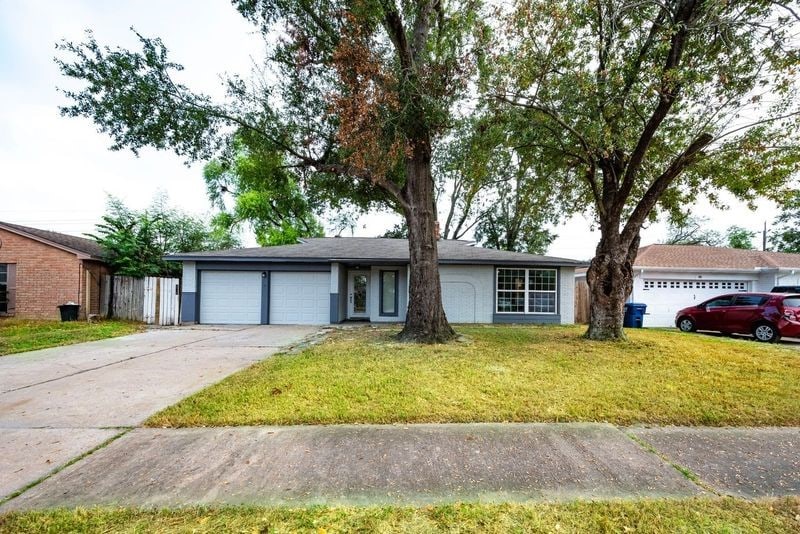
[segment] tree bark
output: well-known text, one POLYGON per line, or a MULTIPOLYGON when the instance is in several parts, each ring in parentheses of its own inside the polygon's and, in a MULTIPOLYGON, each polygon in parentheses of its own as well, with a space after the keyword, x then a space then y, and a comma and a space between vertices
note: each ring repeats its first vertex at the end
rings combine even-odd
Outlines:
POLYGON ((452 340, 456 335, 447 320, 442 303, 436 232, 436 217, 434 188, 431 173, 431 150, 429 142, 423 141, 414 143, 406 163, 406 183, 403 191, 408 208, 404 210, 408 229, 409 256, 410 261, 409 300, 405 326, 397 337, 403 341, 430 343, 442 343, 452 340))
POLYGON ((619 231, 608 231, 613 235, 602 235, 594 257, 587 272, 587 281, 591 295, 589 328, 586 333, 587 338, 595 340, 625 340, 623 328, 624 305, 633 288, 633 267, 640 239, 637 234, 630 244, 620 242, 619 231))

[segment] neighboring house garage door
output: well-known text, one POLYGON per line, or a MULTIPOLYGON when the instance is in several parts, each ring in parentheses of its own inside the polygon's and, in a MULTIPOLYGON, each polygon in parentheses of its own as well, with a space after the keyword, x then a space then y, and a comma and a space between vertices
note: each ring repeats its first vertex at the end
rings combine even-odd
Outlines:
POLYGON ((261 320, 261 272, 239 271, 201 271, 200 298, 200 322, 207 324, 259 324, 261 320))
POLYGON ((271 272, 271 278, 269 323, 274 324, 330 324, 330 272, 271 272))
POLYGON ((475 287, 470 283, 453 281, 451 282, 442 282, 442 297, 443 305, 448 321, 452 323, 472 323, 476 322, 476 292, 475 287))
POLYGON ((652 326, 673 327, 676 313, 683 308, 695 305, 719 295, 730 293, 749 291, 749 283, 745 281, 715 280, 706 280, 700 281, 692 280, 644 279, 644 289, 641 295, 634 295, 634 300, 648 304, 644 322, 645 326, 652 326))

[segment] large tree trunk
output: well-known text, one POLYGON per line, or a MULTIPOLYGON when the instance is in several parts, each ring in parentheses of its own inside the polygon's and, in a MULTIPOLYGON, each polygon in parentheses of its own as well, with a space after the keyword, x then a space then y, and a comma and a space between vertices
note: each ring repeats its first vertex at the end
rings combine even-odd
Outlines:
POLYGON ((591 301, 589 327, 585 337, 595 340, 621 340, 626 338, 623 329, 624 305, 633 288, 633 265, 639 245, 639 235, 635 237, 631 244, 620 243, 619 234, 608 236, 603 233, 587 273, 587 282, 589 286, 591 301))
POLYGON ((406 183, 404 192, 409 208, 405 210, 408 233, 410 260, 409 301, 405 326, 398 336, 400 340, 427 343, 443 343, 455 338, 455 333, 448 323, 443 309, 438 264, 438 255, 434 188, 431 173, 431 153, 430 144, 426 142, 418 142, 412 145, 412 153, 406 163, 406 183))

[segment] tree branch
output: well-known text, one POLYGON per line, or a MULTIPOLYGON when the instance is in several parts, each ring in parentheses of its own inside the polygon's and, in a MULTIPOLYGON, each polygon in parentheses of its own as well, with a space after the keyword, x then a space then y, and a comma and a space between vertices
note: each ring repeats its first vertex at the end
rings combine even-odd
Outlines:
POLYGON ((699 136, 679 155, 675 158, 669 166, 660 176, 656 178, 647 190, 629 218, 621 234, 622 243, 630 243, 638 233, 639 229, 662 195, 673 181, 687 166, 691 165, 702 152, 714 139, 710 133, 704 133, 699 136))

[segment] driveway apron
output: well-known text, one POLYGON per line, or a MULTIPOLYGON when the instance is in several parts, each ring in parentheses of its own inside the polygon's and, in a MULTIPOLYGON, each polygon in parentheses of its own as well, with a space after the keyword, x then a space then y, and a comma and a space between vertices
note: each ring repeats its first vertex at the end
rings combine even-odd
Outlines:
POLYGON ((298 342, 317 331, 316 327, 296 326, 245 326, 223 327, 199 326, 195 327, 156 329, 134 335, 7 356, 0 358, 0 500, 32 483, 76 457, 123 433, 129 427, 138 426, 152 414, 213 383, 276 352, 281 348, 298 342))

